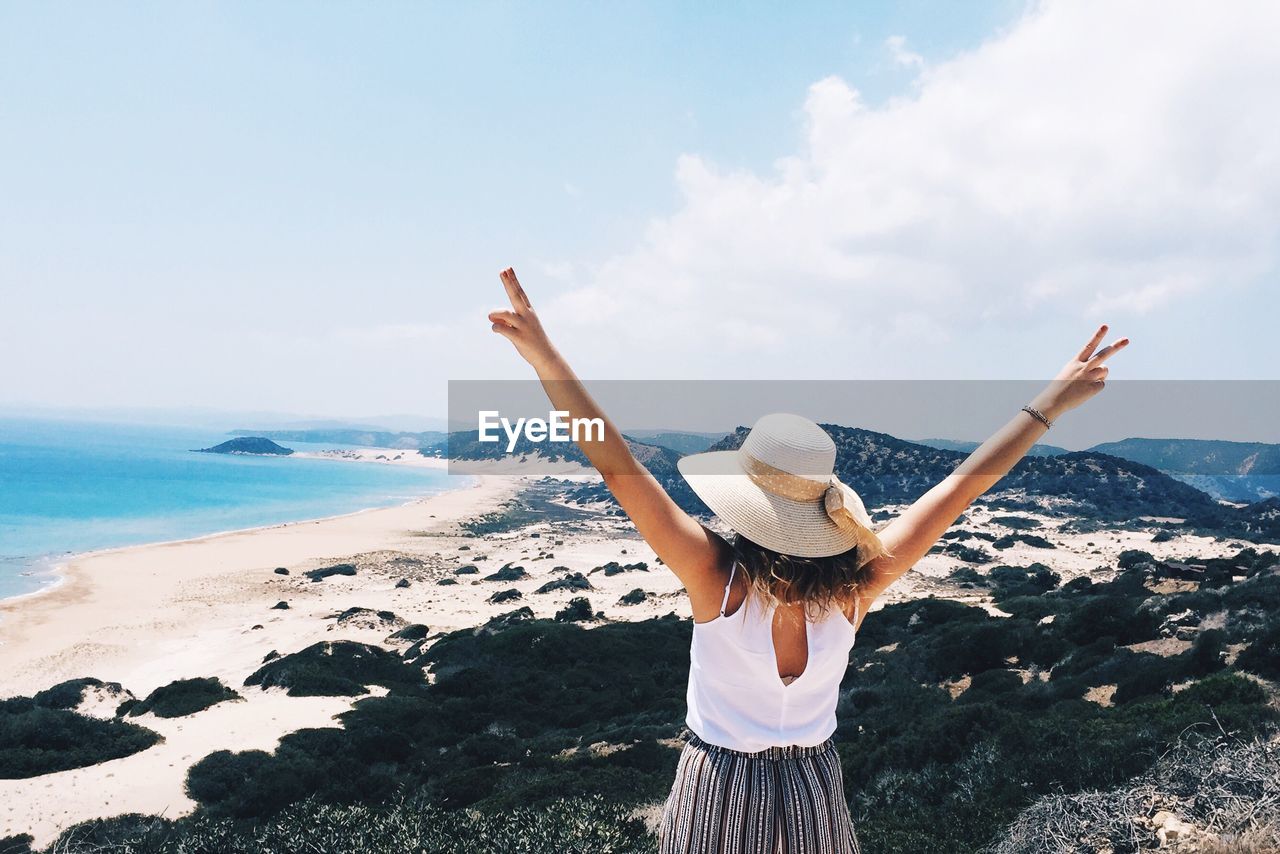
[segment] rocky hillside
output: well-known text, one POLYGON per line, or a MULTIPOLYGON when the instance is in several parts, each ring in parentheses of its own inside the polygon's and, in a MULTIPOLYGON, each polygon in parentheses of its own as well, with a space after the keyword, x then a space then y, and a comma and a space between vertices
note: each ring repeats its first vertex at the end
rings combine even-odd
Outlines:
MULTIPOLYGON (((1095 522, 1119 523, 1140 516, 1184 519, 1187 526, 1241 537, 1280 538, 1280 514, 1275 499, 1242 508, 1225 507, 1207 494, 1148 465, 1091 450, 1050 456, 1024 458, 986 498, 1010 509, 1038 509, 1071 513, 1095 522)), ((838 475, 858 491, 870 507, 914 500, 951 472, 967 455, 962 452, 934 448, 868 430, 823 424, 837 445, 838 475)), ((741 427, 711 448, 719 451, 739 447, 749 430, 741 427)))
POLYGON ((1280 495, 1280 445, 1211 440, 1130 438, 1117 442, 1101 444, 1090 449, 1150 465, 1217 498, 1239 502, 1250 502, 1280 495))

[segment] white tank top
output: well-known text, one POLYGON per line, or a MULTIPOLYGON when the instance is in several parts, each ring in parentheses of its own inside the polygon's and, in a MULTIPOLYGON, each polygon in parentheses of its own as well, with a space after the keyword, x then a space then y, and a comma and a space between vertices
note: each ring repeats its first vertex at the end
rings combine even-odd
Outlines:
POLYGON ((787 685, 780 679, 772 638, 772 621, 776 606, 762 608, 750 595, 732 615, 724 614, 734 574, 732 569, 718 617, 703 623, 694 623, 690 654, 686 725, 705 742, 744 752, 756 752, 772 746, 816 746, 835 733, 839 686, 845 674, 856 632, 853 624, 838 607, 832 607, 823 619, 807 624, 808 662, 803 672, 787 685))

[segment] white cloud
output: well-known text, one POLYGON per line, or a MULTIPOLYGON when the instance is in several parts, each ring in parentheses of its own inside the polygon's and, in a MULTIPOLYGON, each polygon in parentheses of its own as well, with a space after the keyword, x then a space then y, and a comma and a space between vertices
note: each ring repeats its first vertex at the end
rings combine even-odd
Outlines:
POLYGON ((874 109, 840 76, 814 81, 804 102, 804 144, 765 173, 725 169, 695 154, 680 157, 674 174, 683 199, 678 211, 652 222, 636 248, 577 275, 578 284, 548 303, 546 315, 563 324, 574 350, 590 352, 600 372, 644 375, 850 376, 836 367, 857 363, 857 375, 892 374, 902 358, 885 355, 911 329, 921 330, 920 353, 969 323, 1007 326, 1152 312, 1203 295, 1212 284, 1247 285, 1275 269, 1280 203, 1280 115, 1272 107, 1280 63, 1273 36, 1280 26, 1280 5, 1245 1, 1212 13, 1203 4, 1074 0, 1040 4, 1005 32, 965 55, 925 65, 895 37, 886 46, 919 74, 912 93, 874 109), (835 346, 843 359, 825 358, 835 346), (650 350, 637 370, 637 353, 650 350))
POLYGON ((923 56, 906 48, 906 38, 900 35, 895 35, 887 38, 885 44, 895 65, 908 68, 923 68, 925 61, 923 56))

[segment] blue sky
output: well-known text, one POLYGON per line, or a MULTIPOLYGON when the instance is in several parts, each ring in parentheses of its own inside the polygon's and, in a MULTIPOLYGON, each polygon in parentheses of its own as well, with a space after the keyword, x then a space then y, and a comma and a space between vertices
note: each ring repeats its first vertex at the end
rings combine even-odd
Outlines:
POLYGON ((1264 46, 1247 44, 1269 10, 1243 5, 1239 23, 1205 25, 1190 5, 1149 21, 1151 6, 1083 2, 1071 9, 1000 3, 627 4, 6 4, 0 7, 0 357, 6 366, 0 405, 208 407, 350 417, 391 412, 442 413, 446 379, 527 375, 482 318, 502 301, 496 271, 513 264, 584 377, 810 377, 823 347, 849 354, 817 377, 1044 377, 1102 318, 1136 341, 1126 358, 1135 378, 1274 378, 1275 227, 1257 224, 1276 212, 1275 120, 1260 117, 1258 76, 1272 68, 1264 46))

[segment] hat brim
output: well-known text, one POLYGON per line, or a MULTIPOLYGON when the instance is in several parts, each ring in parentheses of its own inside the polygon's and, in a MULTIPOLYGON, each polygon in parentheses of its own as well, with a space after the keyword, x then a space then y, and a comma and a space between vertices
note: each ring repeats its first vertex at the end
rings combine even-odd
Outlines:
POLYGON ((858 546, 875 542, 875 534, 868 528, 850 529, 839 527, 828 515, 821 501, 803 501, 786 498, 764 491, 748 476, 737 450, 706 452, 683 457, 677 461, 677 468, 692 489, 715 514, 735 531, 753 542, 778 553, 802 557, 828 557, 844 553, 858 546))

